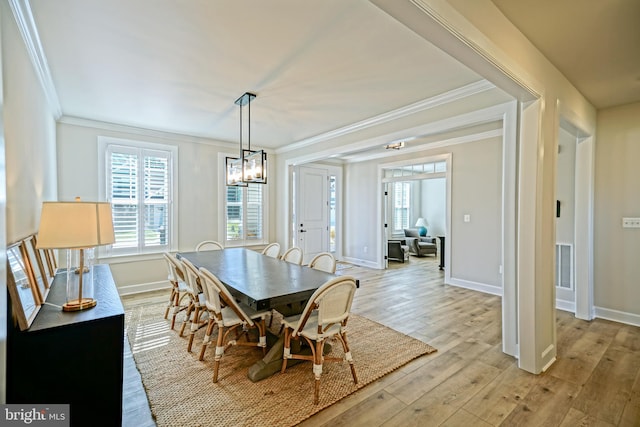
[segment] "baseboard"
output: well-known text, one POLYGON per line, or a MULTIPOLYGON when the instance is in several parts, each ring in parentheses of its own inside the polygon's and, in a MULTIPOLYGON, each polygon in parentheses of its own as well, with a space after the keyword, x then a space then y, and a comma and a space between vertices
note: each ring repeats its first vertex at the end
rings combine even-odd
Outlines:
POLYGON ((383 267, 381 266, 376 262, 369 261, 350 257, 344 257, 343 256, 342 261, 350 263, 358 266, 367 267, 375 269, 383 269, 383 267))
POLYGON ((501 296, 503 295, 502 288, 495 286, 466 280, 462 279, 457 279, 452 277, 447 284, 464 288, 481 292, 493 295, 501 296))
POLYGON ((556 299, 556 309, 573 313, 575 313, 575 302, 571 301, 562 300, 556 299))
POLYGON ((599 318, 618 322, 634 326, 640 326, 640 315, 631 313, 624 312, 616 310, 599 307, 595 307, 595 317, 599 318))
POLYGON ((122 286, 117 288, 119 295, 123 296, 126 295, 130 295, 148 292, 159 290, 168 290, 172 288, 168 281, 161 281, 159 282, 151 282, 142 284, 138 284, 122 286))

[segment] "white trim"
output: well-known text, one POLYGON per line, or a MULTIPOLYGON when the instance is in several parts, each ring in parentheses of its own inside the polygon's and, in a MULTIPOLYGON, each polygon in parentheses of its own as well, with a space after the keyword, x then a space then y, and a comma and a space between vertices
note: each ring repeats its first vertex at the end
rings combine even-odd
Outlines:
POLYGON ((594 317, 613 321, 630 325, 640 327, 640 315, 638 314, 625 312, 617 310, 600 307, 595 306, 594 309, 594 317))
POLYGON ((346 262, 355 265, 359 266, 368 267, 374 269, 384 269, 384 265, 382 265, 379 263, 374 262, 360 259, 351 257, 346 257, 341 261, 346 262))
MULTIPOLYGON (((163 139, 175 143, 179 141, 218 147, 223 150, 234 150, 237 154, 239 146, 237 142, 230 142, 215 140, 205 137, 175 133, 167 131, 158 130, 94 120, 65 115, 59 118, 58 123, 76 126, 115 132, 119 132, 146 137, 151 137, 157 139, 163 139)), ((267 153, 273 153, 273 150, 264 148, 267 153)))
POLYGON ((486 80, 481 80, 452 90, 400 108, 327 132, 293 143, 281 148, 277 149, 275 153, 279 154, 313 145, 366 129, 375 126, 398 119, 426 110, 430 109, 474 95, 489 90, 494 89, 495 85, 486 80))
MULTIPOLYGON (((503 133, 503 129, 496 129, 494 130, 486 131, 458 137, 450 138, 428 144, 416 145, 403 149, 401 154, 407 154, 417 152, 423 152, 427 150, 472 142, 497 137, 501 137, 503 133)), ((389 152, 381 152, 362 156, 356 154, 352 157, 348 156, 343 158, 347 163, 355 163, 372 160, 380 158, 389 158, 389 152)))
POLYGON ((159 281, 157 282, 151 282, 140 284, 128 285, 117 287, 117 290, 120 296, 137 294, 160 290, 165 290, 169 291, 172 287, 168 281, 159 281))
POLYGON ((488 294, 499 296, 503 296, 503 290, 498 286, 491 285, 462 279, 452 278, 446 282, 446 284, 459 287, 476 291, 488 294))
POLYGON ((35 73, 42 87, 55 120, 58 120, 62 115, 62 111, 58 96, 51 75, 45 53, 42 47, 29 2, 29 0, 9 0, 9 4, 26 47, 29 56, 34 67, 35 73))
POLYGON ((575 308, 576 306, 574 301, 570 301, 566 300, 556 299, 556 309, 573 313, 575 313, 575 308))

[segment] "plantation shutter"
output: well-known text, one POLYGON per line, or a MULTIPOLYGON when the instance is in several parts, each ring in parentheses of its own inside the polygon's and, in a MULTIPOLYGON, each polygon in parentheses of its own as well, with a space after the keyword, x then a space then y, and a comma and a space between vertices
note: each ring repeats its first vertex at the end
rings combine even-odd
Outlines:
POLYGON ((394 216, 393 220, 394 228, 394 232, 399 232, 409 227, 410 192, 410 182, 396 182, 394 185, 394 216))
POLYGON ((112 204, 115 239, 112 249, 138 248, 139 225, 138 220, 138 159, 137 150, 121 146, 117 152, 112 151, 115 147, 110 147, 108 153, 108 160, 110 168, 110 179, 107 198, 112 204))
POLYGON ((114 253, 126 253, 155 252, 169 249, 169 230, 171 206, 171 152, 115 145, 109 145, 107 149, 107 198, 112 204, 115 240, 112 249, 114 253))
POLYGON ((247 197, 246 210, 246 240, 262 240, 262 185, 249 185, 246 190, 247 197))

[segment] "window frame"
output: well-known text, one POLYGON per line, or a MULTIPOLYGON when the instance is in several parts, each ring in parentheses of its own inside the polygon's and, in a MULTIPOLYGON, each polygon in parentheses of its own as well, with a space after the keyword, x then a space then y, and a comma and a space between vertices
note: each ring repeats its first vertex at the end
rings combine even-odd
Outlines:
MULTIPOLYGON (((168 230, 167 234, 168 244, 157 247, 145 247, 139 243, 136 248, 119 249, 115 250, 111 245, 99 247, 99 257, 104 258, 111 258, 148 255, 177 250, 178 206, 178 147, 174 145, 163 144, 103 136, 98 136, 98 158, 99 198, 103 201, 109 201, 107 188, 109 181, 110 167, 107 154, 110 146, 118 146, 124 148, 123 152, 144 150, 168 153, 169 188, 168 203, 169 218, 167 222, 168 230)), ((144 192, 144 185, 139 191, 144 192)))
MULTIPOLYGON (((250 240, 246 240, 246 227, 243 227, 245 235, 242 239, 232 240, 227 240, 227 194, 225 157, 237 157, 238 153, 221 152, 218 156, 219 173, 218 188, 219 199, 218 203, 220 214, 218 218, 218 231, 219 241, 226 247, 238 247, 261 246, 269 243, 269 183, 273 180, 269 180, 267 184, 248 184, 252 186, 262 185, 262 199, 261 203, 262 209, 262 239, 250 240)), ((243 209, 246 209, 247 198, 243 196, 243 209)))

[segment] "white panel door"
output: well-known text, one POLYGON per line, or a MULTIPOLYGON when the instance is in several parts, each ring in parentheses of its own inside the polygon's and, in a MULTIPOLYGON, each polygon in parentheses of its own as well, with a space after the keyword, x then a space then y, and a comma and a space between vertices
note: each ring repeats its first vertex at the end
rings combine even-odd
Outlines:
POLYGON ((304 255, 303 263, 308 263, 312 257, 319 253, 328 251, 329 246, 328 195, 328 173, 326 169, 298 166, 296 170, 296 199, 295 216, 296 220, 295 229, 297 244, 303 251, 304 255))

